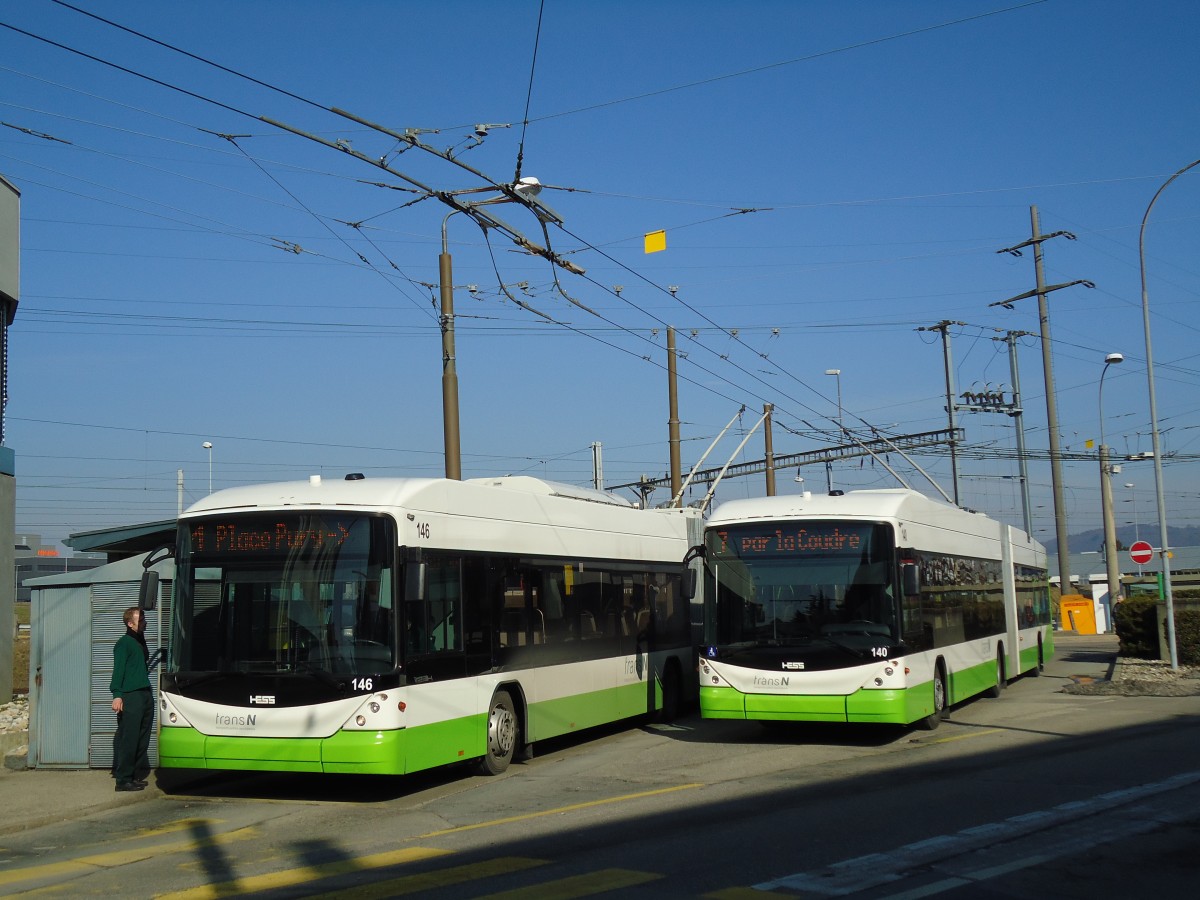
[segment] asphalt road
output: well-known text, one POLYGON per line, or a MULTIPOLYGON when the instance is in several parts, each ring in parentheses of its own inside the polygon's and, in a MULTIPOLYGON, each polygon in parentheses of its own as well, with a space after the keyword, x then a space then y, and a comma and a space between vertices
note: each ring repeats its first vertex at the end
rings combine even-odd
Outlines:
POLYGON ((264 896, 578 897, 607 893, 624 897, 1090 897, 1192 892, 1200 814, 1200 764, 1196 760, 1200 697, 1077 696, 1060 692, 1064 684, 1105 675, 1112 641, 1064 640, 1042 677, 1015 681, 999 700, 981 699, 959 706, 936 732, 833 726, 778 728, 686 718, 673 727, 627 726, 538 746, 535 758, 491 779, 452 769, 396 780, 239 776, 194 782, 175 793, 67 823, 4 836, 0 854, 0 894, 98 895, 191 897, 264 896))

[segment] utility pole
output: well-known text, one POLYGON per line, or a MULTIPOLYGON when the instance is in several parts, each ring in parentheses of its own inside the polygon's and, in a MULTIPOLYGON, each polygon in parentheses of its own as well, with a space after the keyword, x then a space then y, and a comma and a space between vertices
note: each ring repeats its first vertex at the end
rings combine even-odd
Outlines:
POLYGON ((1053 377, 1051 343, 1047 297, 1050 292, 1079 284, 1094 289, 1094 283, 1081 279, 1049 286, 1045 285, 1041 242, 1061 236, 1074 241, 1076 236, 1064 230, 1045 235, 1041 235, 1037 206, 1030 206, 1032 234, 1031 239, 1014 246, 996 251, 1020 257, 1022 248, 1032 246, 1034 254, 1036 289, 990 305, 1012 309, 1015 301, 1037 296, 1047 411, 1050 456, 1061 594, 1065 594, 1071 591, 1067 526, 1062 476, 1062 458, 1059 435, 1055 388, 1053 377))
POLYGON ((939 331, 942 337, 945 373, 948 422, 948 430, 952 436, 949 442, 952 472, 953 499, 956 506, 960 505, 957 453, 957 445, 955 419, 955 411, 952 357, 948 328, 953 325, 962 327, 967 323, 944 320, 932 326, 918 328, 917 331, 939 331))
POLYGON ((459 419, 459 388, 456 367, 455 332, 455 317, 453 291, 452 258, 448 248, 446 225, 449 219, 458 210, 454 210, 445 217, 442 224, 442 251, 439 257, 440 309, 439 323, 442 341, 442 359, 443 363, 442 386, 444 441, 444 464, 445 478, 453 480, 461 480, 460 426, 459 419))
POLYGON ((669 414, 669 439, 671 494, 673 498, 679 497, 679 505, 682 506, 681 487, 682 483, 680 441, 680 426, 678 410, 677 356, 675 329, 668 326, 667 331, 669 414))

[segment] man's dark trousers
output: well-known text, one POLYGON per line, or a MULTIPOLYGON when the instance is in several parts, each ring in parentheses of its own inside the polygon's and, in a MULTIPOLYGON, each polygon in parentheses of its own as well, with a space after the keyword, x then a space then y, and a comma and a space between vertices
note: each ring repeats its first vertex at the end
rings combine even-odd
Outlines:
POLYGON ((116 750, 115 775, 118 784, 130 781, 137 777, 142 777, 149 773, 148 748, 153 724, 154 704, 152 690, 144 689, 123 694, 123 710, 121 714, 115 741, 116 750))

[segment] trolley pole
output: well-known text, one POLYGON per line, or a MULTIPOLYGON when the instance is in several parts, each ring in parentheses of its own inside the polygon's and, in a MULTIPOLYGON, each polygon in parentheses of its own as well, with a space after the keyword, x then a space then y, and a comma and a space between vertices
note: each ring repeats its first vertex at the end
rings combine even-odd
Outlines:
POLYGON ((932 326, 919 328, 918 331, 937 331, 941 333, 944 360, 948 421, 948 426, 951 437, 949 441, 952 472, 953 499, 956 506, 960 505, 957 453, 957 445, 955 421, 955 411, 952 355, 948 328, 952 325, 963 326, 967 323, 944 320, 932 326))
POLYGON ((1017 353, 1016 348, 1016 338, 1022 336, 1031 336, 1029 332, 1009 331, 1004 339, 1008 347, 1009 360, 1013 391, 1012 406, 1010 414, 1016 426, 1016 435, 1024 528, 1028 537, 1033 538, 1027 456, 1025 441, 1023 411, 1022 407, 1017 353))
POLYGON ((602 442, 593 442, 591 446, 593 458, 593 479, 594 487, 598 490, 604 490, 604 480, 603 465, 602 446, 602 442))
POLYGON ((773 451, 772 422, 773 404, 764 404, 764 448, 765 470, 765 484, 766 496, 776 496, 775 460, 773 451))

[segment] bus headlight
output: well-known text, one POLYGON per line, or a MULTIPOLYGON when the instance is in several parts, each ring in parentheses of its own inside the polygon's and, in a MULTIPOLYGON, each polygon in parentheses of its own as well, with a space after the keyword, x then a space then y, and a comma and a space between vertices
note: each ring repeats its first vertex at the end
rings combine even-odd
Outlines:
POLYGON ((380 709, 380 704, 372 701, 369 705, 369 708, 372 713, 378 713, 380 709))
POLYGON ((885 675, 891 677, 894 673, 894 669, 890 666, 884 668, 885 675))
POLYGON ((356 718, 356 724, 361 727, 366 725, 366 717, 360 714, 356 718))

